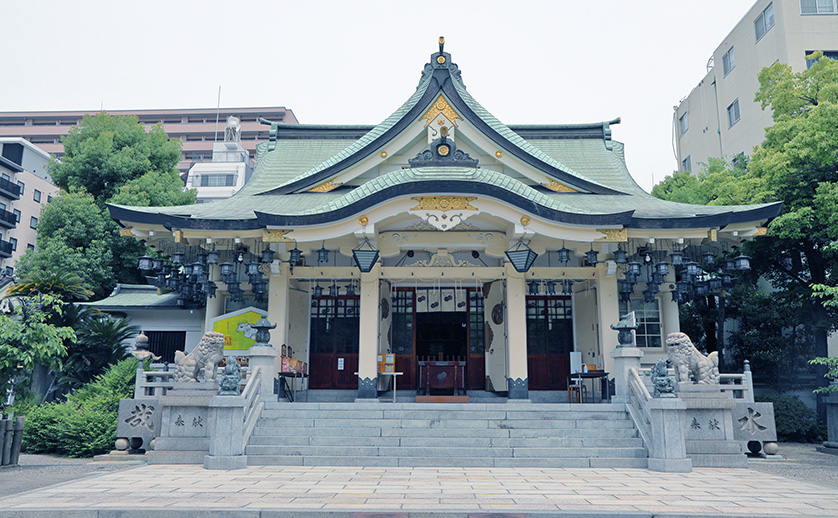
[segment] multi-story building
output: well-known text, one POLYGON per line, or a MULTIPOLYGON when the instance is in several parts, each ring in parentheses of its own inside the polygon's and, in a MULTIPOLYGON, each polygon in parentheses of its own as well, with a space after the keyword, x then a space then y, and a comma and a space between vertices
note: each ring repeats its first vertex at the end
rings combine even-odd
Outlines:
MULTIPOLYGON (((268 139, 268 127, 259 124, 259 117, 286 123, 298 123, 292 111, 283 107, 254 107, 256 108, 192 109, 141 110, 107 110, 110 115, 135 115, 147 127, 161 122, 165 131, 173 139, 180 139, 183 144, 182 158, 177 167, 184 174, 194 163, 211 162, 214 142, 223 141, 225 122, 228 116, 237 116, 241 123, 241 142, 251 158, 255 157, 256 143, 268 139)), ((79 124, 84 114, 95 114, 95 111, 36 111, 32 112, 0 112, 0 137, 21 137, 60 159, 65 151, 60 138, 67 134, 70 128, 79 124)))
POLYGON ((47 170, 47 165, 51 159, 49 154, 20 137, 0 137, 0 266, 4 275, 8 278, 17 259, 29 249, 34 249, 36 242, 36 230, 42 207, 57 194, 58 188, 52 183, 47 170))
POLYGON ((705 76, 675 110, 673 118, 675 144, 679 170, 699 171, 710 157, 724 157, 735 161, 737 157, 751 154, 754 147, 762 142, 766 128, 773 124, 771 109, 762 110, 760 103, 753 101, 759 87, 758 74, 761 69, 777 62, 788 63, 796 73, 812 65, 805 57, 818 49, 829 57, 838 57, 838 0, 758 0, 715 50, 707 65, 708 70, 705 76))

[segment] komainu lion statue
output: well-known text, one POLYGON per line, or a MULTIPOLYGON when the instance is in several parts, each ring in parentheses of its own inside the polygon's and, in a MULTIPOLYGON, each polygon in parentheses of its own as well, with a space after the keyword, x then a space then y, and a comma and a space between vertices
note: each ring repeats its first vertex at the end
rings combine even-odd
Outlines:
POLYGON ((679 332, 669 334, 666 339, 669 360, 675 369, 676 381, 683 383, 689 383, 691 378, 698 384, 719 384, 718 352, 711 352, 707 357, 697 350, 687 335, 679 332))
POLYGON ((187 355, 182 351, 175 351, 175 362, 176 366, 175 377, 176 382, 198 381, 199 375, 203 370, 204 380, 215 380, 218 366, 223 357, 224 334, 216 332, 209 332, 204 334, 198 345, 187 355))

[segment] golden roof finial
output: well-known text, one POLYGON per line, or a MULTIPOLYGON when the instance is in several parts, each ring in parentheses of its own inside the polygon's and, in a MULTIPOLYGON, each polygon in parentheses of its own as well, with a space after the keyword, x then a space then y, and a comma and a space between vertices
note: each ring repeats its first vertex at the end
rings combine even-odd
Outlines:
POLYGON ((439 44, 439 53, 443 53, 443 51, 445 40, 444 36, 440 36, 438 40, 439 44))

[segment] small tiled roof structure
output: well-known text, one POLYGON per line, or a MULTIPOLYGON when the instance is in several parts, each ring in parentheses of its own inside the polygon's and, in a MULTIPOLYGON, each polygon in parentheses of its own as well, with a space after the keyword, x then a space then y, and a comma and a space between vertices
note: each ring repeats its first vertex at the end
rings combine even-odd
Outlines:
POLYGON ((147 207, 109 206, 113 218, 123 223, 157 224, 169 228, 215 230, 254 230, 271 226, 297 226, 320 225, 342 220, 395 197, 447 194, 465 196, 472 194, 496 199, 551 222, 579 225, 619 225, 625 228, 670 229, 725 226, 734 223, 770 220, 778 214, 782 203, 739 206, 701 206, 661 201, 642 190, 631 177, 626 166, 623 144, 612 140, 610 126, 620 119, 592 124, 511 126, 501 123, 467 92, 457 65, 452 63, 450 54, 439 50, 425 66, 417 90, 401 107, 377 126, 318 126, 271 124, 270 140, 258 145, 256 169, 249 183, 231 198, 211 203, 172 207, 147 207), (471 167, 406 167, 319 193, 310 191, 377 153, 414 125, 439 98, 498 149, 498 157, 506 154, 564 188, 559 193, 526 177, 515 177, 490 165, 471 167))
POLYGON ((94 307, 102 311, 122 311, 130 309, 155 309, 178 308, 177 302, 178 294, 174 292, 159 294, 157 287, 146 285, 118 284, 107 298, 99 301, 78 303, 78 305, 94 307))

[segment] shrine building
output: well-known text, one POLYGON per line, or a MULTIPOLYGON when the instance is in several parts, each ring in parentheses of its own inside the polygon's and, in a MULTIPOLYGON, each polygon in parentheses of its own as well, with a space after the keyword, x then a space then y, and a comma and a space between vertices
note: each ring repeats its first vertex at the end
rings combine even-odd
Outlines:
POLYGON ((206 306, 204 331, 218 330, 222 322, 244 323, 225 327, 230 349, 242 349, 253 343, 246 326, 262 316, 278 326, 271 332, 271 343, 306 369, 310 389, 356 389, 358 398, 376 398, 384 383, 377 374, 379 354, 394 354, 399 387, 419 387, 420 360, 454 361, 464 365, 459 382, 464 390, 489 390, 514 399, 528 399, 531 391, 565 390, 572 358, 607 372, 613 370, 611 351, 619 344, 611 325, 633 310, 638 324, 636 339, 648 365, 664 355, 663 339, 679 329, 678 302, 728 286, 737 269, 747 268, 747 259, 736 251, 742 241, 765 233, 765 224, 779 213, 780 203, 743 206, 696 206, 659 200, 639 188, 627 170, 623 144, 612 139, 611 127, 620 119, 587 124, 505 126, 471 96, 441 37, 438 49, 423 68, 417 88, 394 113, 375 127, 290 124, 264 120, 270 127, 269 140, 258 145, 255 170, 248 183, 231 198, 189 206, 157 207, 108 206, 124 233, 152 245, 161 257, 146 257, 142 268, 157 276, 157 287, 179 294, 178 304, 184 308, 206 306))

